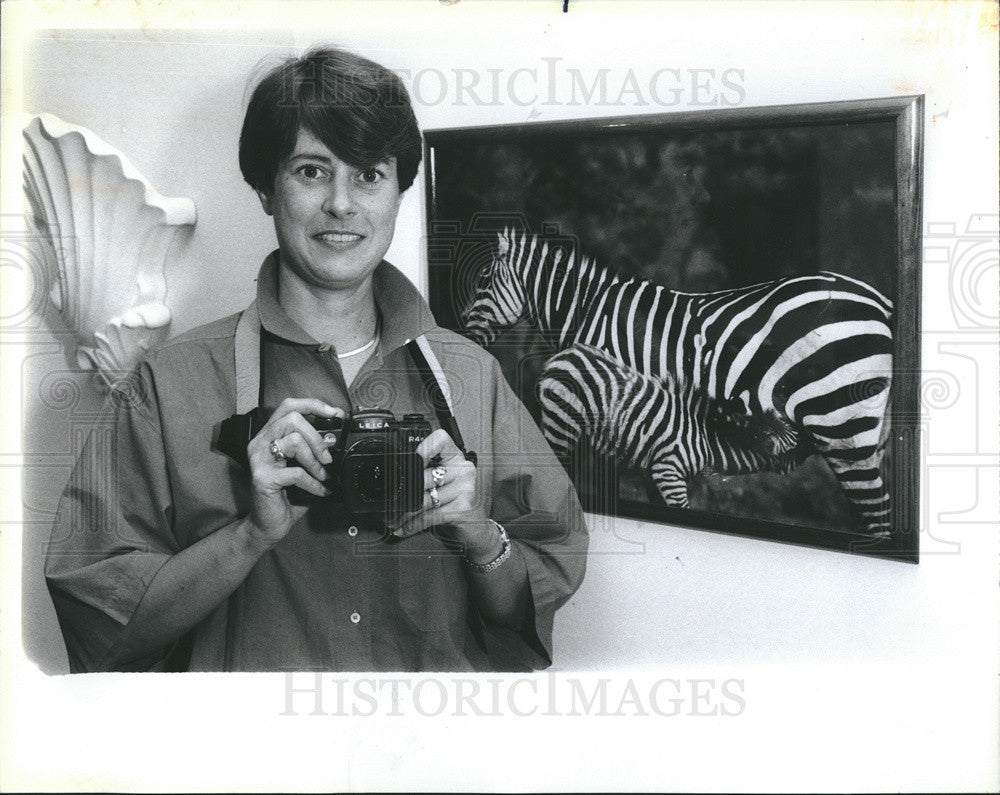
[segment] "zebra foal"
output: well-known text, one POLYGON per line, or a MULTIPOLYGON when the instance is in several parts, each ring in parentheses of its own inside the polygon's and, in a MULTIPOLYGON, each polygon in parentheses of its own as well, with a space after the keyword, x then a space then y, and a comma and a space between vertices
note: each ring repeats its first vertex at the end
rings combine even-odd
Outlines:
POLYGON ((549 358, 536 385, 542 412, 542 430, 557 455, 566 458, 581 439, 589 443, 601 454, 614 456, 626 465, 648 472, 667 505, 688 508, 688 481, 698 473, 745 474, 764 471, 788 472, 800 464, 807 451, 799 442, 797 431, 772 410, 762 415, 748 415, 738 401, 717 401, 668 374, 658 379, 629 368, 601 349, 577 343, 549 358))

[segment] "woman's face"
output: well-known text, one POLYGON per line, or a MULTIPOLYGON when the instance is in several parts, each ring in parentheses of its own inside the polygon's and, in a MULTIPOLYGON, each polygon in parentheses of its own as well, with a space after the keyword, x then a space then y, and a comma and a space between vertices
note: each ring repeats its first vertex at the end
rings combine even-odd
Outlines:
POLYGON ((280 252, 281 268, 310 287, 331 290, 351 289, 364 282, 383 258, 392 240, 401 197, 394 158, 360 170, 342 161, 308 130, 300 129, 296 143, 290 155, 278 165, 272 194, 258 193, 265 211, 273 216, 280 252))

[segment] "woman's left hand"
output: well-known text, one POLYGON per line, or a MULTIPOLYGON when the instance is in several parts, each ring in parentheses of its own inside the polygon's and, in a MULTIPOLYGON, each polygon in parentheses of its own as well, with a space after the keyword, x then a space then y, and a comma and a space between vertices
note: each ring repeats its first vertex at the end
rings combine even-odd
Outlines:
POLYGON ((424 501, 420 510, 407 516, 393 533, 396 537, 405 538, 435 526, 441 526, 447 538, 462 545, 468 558, 474 561, 494 559, 501 552, 501 544, 495 526, 487 519, 484 502, 477 490, 477 466, 468 461, 445 430, 439 429, 431 433, 415 450, 425 461, 424 480, 424 501))

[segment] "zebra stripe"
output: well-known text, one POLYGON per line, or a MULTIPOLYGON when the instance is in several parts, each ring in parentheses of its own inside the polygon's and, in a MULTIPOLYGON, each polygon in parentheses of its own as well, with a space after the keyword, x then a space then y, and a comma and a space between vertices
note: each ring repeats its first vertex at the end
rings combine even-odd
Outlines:
POLYGON ((883 534, 888 527, 888 498, 879 473, 885 445, 892 367, 891 301, 863 281, 828 271, 710 293, 677 292, 643 279, 624 279, 563 243, 507 231, 499 235, 495 256, 462 320, 467 335, 486 347, 500 331, 524 317, 564 350, 578 342, 604 350, 622 363, 652 377, 672 376, 718 401, 739 397, 750 413, 761 417, 772 410, 792 424, 826 460, 869 531, 883 534), (882 489, 882 500, 873 502, 867 491, 882 489), (865 497, 855 481, 878 484, 865 487, 865 497))
POLYGON ((667 505, 688 507, 688 480, 706 470, 728 474, 740 474, 767 471, 788 472, 805 457, 794 430, 782 423, 759 422, 750 426, 758 435, 744 431, 741 440, 733 430, 736 420, 723 415, 718 404, 696 389, 679 385, 672 375, 658 380, 623 364, 607 352, 577 343, 549 358, 536 386, 543 411, 542 429, 557 455, 566 458, 582 439, 602 454, 615 456, 626 465, 648 471, 667 505))

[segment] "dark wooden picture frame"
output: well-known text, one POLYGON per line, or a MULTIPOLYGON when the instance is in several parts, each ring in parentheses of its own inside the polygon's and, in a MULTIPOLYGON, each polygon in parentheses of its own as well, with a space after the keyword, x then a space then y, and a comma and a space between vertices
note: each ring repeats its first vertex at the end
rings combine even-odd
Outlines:
MULTIPOLYGON (((687 482, 690 504, 681 508, 664 486, 662 456, 642 465, 582 441, 566 460, 586 510, 914 562, 918 561, 920 262, 923 96, 425 131, 429 299, 440 324, 488 342, 512 386, 545 429, 542 413, 563 397, 566 356, 598 356, 591 348, 565 348, 592 321, 588 343, 621 360, 632 394, 615 405, 618 424, 638 422, 640 403, 655 394, 709 440, 707 449, 725 448, 707 468, 718 473, 727 456, 794 457, 788 471, 695 476, 687 482), (546 326, 540 293, 526 299, 522 319, 479 338, 461 319, 483 288, 501 294, 500 274, 520 267, 549 282, 595 280, 589 266, 628 284, 597 324, 575 306, 566 320, 546 326), (748 286, 773 281, 768 296, 810 290, 821 281, 831 284, 824 304, 815 291, 768 316, 757 302, 741 322, 746 338, 719 336, 715 350, 711 330, 679 342, 675 378, 656 371, 657 332, 668 334, 683 313, 690 313, 677 338, 707 315, 707 299, 682 296, 714 292, 726 313, 750 306, 748 286), (829 310, 858 284, 833 327, 852 330, 806 350, 779 379, 770 369, 753 388, 737 393, 751 367, 734 377, 733 394, 723 393, 724 360, 767 350, 772 364, 797 349, 829 310), (871 336, 871 313, 884 295, 893 305, 882 323, 890 334, 891 382, 837 367, 837 355, 857 358, 871 336), (824 414, 815 405, 821 384, 851 394, 852 405, 885 405, 884 425, 873 428, 868 416, 824 414), (884 501, 878 501, 846 455, 878 431, 884 501), (642 304, 658 284, 678 311, 664 320, 664 303, 642 304), (767 378, 778 409, 754 399, 767 378), (720 370, 714 393, 699 379, 711 366, 720 370), (696 345, 694 370, 683 374, 693 356, 683 346, 696 345)), ((596 407, 602 387, 594 387, 580 401, 596 407)), ((622 435, 612 427, 606 447, 622 435)), ((661 349, 675 355, 666 337, 661 349)))

